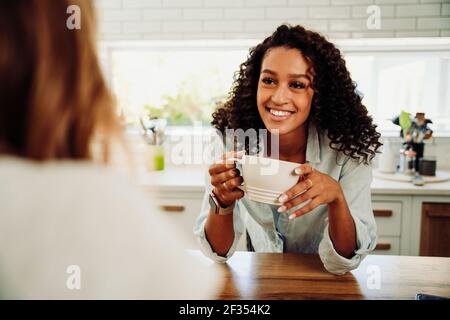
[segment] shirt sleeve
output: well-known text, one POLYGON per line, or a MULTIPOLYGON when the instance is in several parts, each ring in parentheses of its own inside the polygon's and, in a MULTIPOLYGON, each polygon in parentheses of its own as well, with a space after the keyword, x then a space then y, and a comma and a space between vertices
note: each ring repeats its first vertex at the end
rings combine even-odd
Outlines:
MULTIPOLYGON (((210 181, 210 176, 207 171, 205 174, 205 190, 200 213, 198 217, 193 231, 203 253, 214 261, 217 262, 226 262, 234 253, 241 237, 244 231, 243 219, 242 219, 238 204, 239 200, 236 202, 233 213, 234 240, 226 256, 220 256, 215 253, 212 248, 206 237, 205 230, 205 225, 210 209, 209 200, 209 196, 213 188, 210 181)), ((211 163, 218 159, 227 150, 223 142, 219 136, 215 135, 212 140, 212 158, 208 160, 211 163)))
POLYGON ((330 237, 327 222, 324 232, 324 236, 319 246, 319 254, 325 268, 331 273, 341 275, 358 267, 364 257, 375 248, 377 239, 376 232, 376 225, 372 208, 371 196, 372 166, 363 164, 350 158, 344 165, 339 182, 341 186, 355 224, 357 243, 357 247, 352 258, 348 259, 338 254, 335 249, 330 237))

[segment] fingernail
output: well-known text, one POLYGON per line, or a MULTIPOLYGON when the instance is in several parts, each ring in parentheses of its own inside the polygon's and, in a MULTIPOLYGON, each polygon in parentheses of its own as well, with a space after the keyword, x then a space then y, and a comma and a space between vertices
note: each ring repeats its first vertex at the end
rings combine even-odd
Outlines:
POLYGON ((244 150, 240 150, 242 151, 238 151, 237 154, 238 156, 245 155, 246 151, 244 150))
POLYGON ((279 207, 277 211, 280 213, 285 212, 286 211, 286 207, 284 206, 280 206, 282 207, 279 207))
POLYGON ((294 170, 295 174, 300 175, 302 172, 300 168, 297 168, 294 170))
POLYGON ((284 194, 279 197, 279 202, 283 203, 288 200, 288 199, 287 195, 284 194))
POLYGON ((289 220, 291 220, 295 218, 296 217, 295 214, 293 214, 289 216, 289 220))

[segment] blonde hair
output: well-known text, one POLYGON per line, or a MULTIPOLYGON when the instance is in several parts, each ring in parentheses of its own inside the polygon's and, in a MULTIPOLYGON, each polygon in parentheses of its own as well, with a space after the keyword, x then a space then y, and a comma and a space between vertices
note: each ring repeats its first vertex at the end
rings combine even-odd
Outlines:
POLYGON ((92 159, 92 143, 94 138, 101 137, 103 160, 108 161, 110 141, 119 131, 114 101, 107 87, 100 68, 97 55, 95 10, 90 0, 17 0, 0 2, 0 142, 8 153, 35 160, 74 159, 92 159), (81 10, 81 29, 70 30, 66 25, 69 15, 66 9, 71 5, 77 5, 81 10))

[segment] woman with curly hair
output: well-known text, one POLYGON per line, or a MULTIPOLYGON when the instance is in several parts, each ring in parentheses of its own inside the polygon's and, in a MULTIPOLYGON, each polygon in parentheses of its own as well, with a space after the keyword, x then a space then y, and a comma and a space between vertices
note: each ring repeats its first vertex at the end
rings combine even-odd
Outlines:
MULTIPOLYGON (((279 197, 280 206, 256 202, 247 198, 239 187, 243 180, 233 161, 227 159, 243 156, 243 152, 224 150, 223 160, 210 166, 203 208, 196 225, 195 231, 204 253, 217 262, 224 262, 232 255, 240 238, 244 232, 242 214, 247 211, 246 230, 248 249, 257 252, 283 252, 318 253, 327 271, 336 274, 342 274, 357 267, 361 261, 376 246, 376 227, 371 205, 371 162, 381 144, 379 140, 380 136, 358 94, 339 50, 319 34, 299 26, 281 25, 273 34, 251 50, 248 59, 241 65, 228 101, 213 114, 213 126, 223 133, 228 129, 267 129, 271 135, 277 134, 279 141, 278 159, 300 164, 295 172, 299 177, 298 183, 279 197)), ((275 154, 274 150, 268 150, 267 157, 275 154)), ((245 143, 245 150, 249 152, 249 143, 245 143)))

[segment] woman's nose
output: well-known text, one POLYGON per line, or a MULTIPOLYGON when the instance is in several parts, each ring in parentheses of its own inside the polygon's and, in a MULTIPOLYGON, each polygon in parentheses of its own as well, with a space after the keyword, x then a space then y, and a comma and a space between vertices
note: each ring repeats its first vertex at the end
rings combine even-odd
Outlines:
POLYGON ((278 105, 282 105, 288 103, 290 100, 290 94, 288 89, 283 86, 279 86, 276 90, 272 97, 272 101, 276 104, 278 105))

